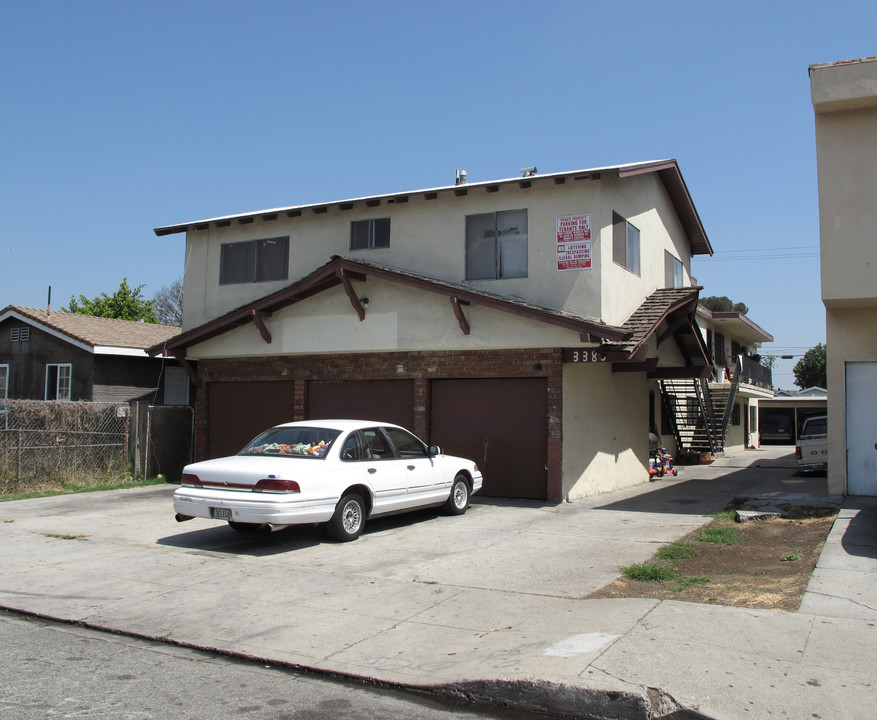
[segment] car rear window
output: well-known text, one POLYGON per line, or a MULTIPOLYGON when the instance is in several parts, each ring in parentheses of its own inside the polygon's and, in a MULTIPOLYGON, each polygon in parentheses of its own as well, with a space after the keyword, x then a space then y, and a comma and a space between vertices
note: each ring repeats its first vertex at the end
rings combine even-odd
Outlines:
POLYGON ((240 452, 239 455, 265 455, 320 459, 324 458, 335 439, 340 435, 340 431, 331 429, 315 427, 278 427, 267 431, 259 436, 240 452))

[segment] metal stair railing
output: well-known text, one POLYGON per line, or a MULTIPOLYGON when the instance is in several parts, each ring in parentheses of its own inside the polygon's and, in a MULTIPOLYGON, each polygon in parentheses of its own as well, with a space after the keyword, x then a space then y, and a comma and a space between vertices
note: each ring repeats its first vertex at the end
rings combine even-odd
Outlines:
POLYGON ((715 419, 712 398, 709 388, 708 380, 701 378, 695 382, 695 388, 707 436, 710 452, 714 454, 717 450, 715 427, 715 419))
POLYGON ((742 372, 742 358, 738 354, 728 393, 727 403, 724 410, 721 428, 722 445, 724 445, 734 406, 742 372))

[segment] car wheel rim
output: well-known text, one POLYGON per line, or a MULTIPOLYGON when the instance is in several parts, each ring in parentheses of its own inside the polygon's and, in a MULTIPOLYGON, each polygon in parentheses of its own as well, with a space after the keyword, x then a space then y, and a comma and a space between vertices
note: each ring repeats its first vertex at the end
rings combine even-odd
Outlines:
POLYGON ((462 483, 458 483, 454 489, 454 503, 457 508, 464 508, 467 501, 467 491, 465 485, 462 483))
POLYGON ((358 503, 354 502, 349 502, 344 507, 342 515, 342 523, 345 531, 350 534, 355 533, 359 528, 361 521, 361 511, 358 503))

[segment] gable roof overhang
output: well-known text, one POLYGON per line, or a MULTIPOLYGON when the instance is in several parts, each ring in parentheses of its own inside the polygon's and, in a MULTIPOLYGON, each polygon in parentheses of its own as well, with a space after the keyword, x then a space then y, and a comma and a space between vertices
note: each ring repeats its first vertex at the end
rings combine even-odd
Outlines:
POLYGON ((148 357, 145 349, 155 344, 157 340, 166 338, 179 333, 178 327, 83 315, 67 312, 10 305, 0 311, 0 322, 15 320, 35 328, 72 346, 94 355, 148 357))
POLYGON ((665 188, 690 242, 692 255, 714 253, 676 160, 667 159, 656 161, 634 163, 555 173, 534 174, 521 177, 490 181, 474 182, 396 193, 367 196, 329 202, 283 207, 239 214, 229 215, 154 228, 155 235, 160 236, 186 232, 193 229, 206 229, 212 225, 220 227, 228 226, 233 223, 248 224, 259 218, 270 222, 284 216, 291 218, 299 217, 306 212, 321 214, 327 212, 331 206, 347 211, 359 202, 368 207, 407 203, 411 197, 420 196, 426 199, 436 199, 439 194, 463 197, 479 189, 489 192, 496 192, 500 186, 515 185, 524 189, 531 187, 534 183, 547 182, 559 185, 578 180, 599 180, 603 174, 613 174, 620 178, 656 172, 665 188))
POLYGON ((622 327, 630 332, 629 338, 621 343, 606 343, 597 351, 613 362, 613 371, 620 372, 646 371, 651 379, 710 378, 714 372, 707 348, 695 320, 700 287, 658 289, 643 301, 622 327), (684 360, 683 366, 659 366, 657 357, 647 357, 651 340, 656 340, 656 346, 672 337, 684 360))
POLYGON ((535 305, 522 300, 512 299, 473 289, 460 285, 377 264, 335 255, 329 262, 303 278, 272 294, 231 311, 222 316, 183 333, 148 349, 150 356, 167 352, 178 358, 185 358, 188 348, 252 322, 268 345, 272 342, 271 334, 264 320, 275 312, 337 286, 343 286, 353 309, 362 321, 367 311, 351 281, 365 282, 371 277, 447 297, 449 301, 449 310, 455 315, 462 333, 467 335, 471 332, 464 308, 469 305, 478 305, 528 319, 577 332, 582 343, 622 342, 631 335, 628 330, 592 319, 535 305))
POLYGON ((728 335, 746 345, 751 345, 758 347, 765 342, 773 342, 774 337, 741 312, 737 311, 712 311, 700 304, 697 309, 698 315, 715 322, 717 327, 727 331, 728 335))

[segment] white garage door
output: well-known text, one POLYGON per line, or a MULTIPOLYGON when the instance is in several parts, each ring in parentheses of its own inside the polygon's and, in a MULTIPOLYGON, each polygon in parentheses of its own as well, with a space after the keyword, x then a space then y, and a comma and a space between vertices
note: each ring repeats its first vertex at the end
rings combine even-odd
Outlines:
POLYGON ((847 492, 851 495, 877 495, 877 362, 848 362, 846 366, 846 426, 847 448, 847 492))

